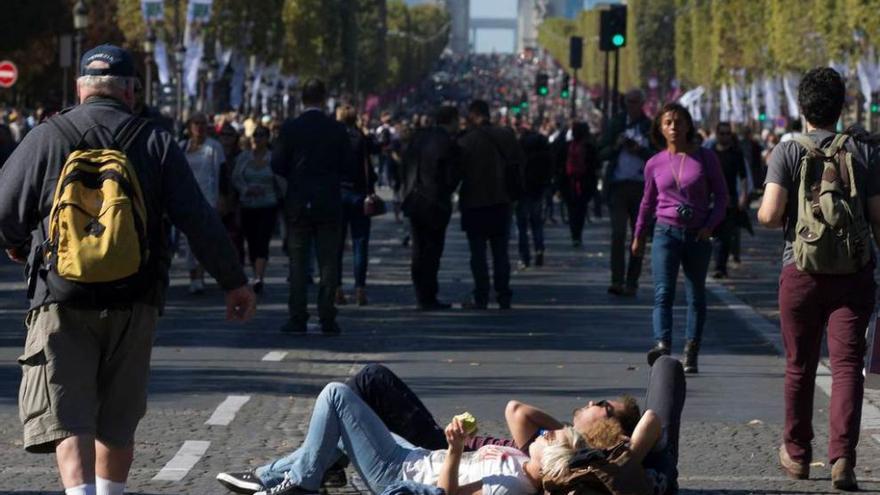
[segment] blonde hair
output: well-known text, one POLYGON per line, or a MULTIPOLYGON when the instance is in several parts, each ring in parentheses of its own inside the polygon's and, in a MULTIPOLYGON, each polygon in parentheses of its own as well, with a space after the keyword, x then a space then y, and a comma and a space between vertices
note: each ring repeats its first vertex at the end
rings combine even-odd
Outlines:
POLYGON ((567 426, 564 428, 568 433, 568 435, 557 435, 557 441, 547 446, 544 450, 541 461, 541 467, 542 479, 558 479, 565 476, 570 472, 569 465, 570 461, 578 450, 587 446, 585 439, 571 426, 567 426))
POLYGON ((596 449, 608 449, 618 444, 625 435, 624 429, 618 420, 611 418, 603 418, 593 422, 585 427, 584 431, 580 431, 589 446, 596 449))
POLYGON ((357 111, 353 106, 346 104, 339 106, 336 110, 336 120, 350 126, 355 126, 357 119, 357 111))

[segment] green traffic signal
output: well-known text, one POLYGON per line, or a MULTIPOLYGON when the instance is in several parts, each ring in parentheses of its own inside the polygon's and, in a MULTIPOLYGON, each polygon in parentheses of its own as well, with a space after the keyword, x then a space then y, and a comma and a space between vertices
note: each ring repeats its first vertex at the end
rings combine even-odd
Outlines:
POLYGON ((622 47, 625 43, 625 36, 622 34, 617 33, 619 34, 615 34, 612 38, 612 44, 616 47, 622 47))
POLYGON ((762 122, 766 121, 767 119, 766 113, 763 113, 763 112, 759 114, 758 120, 762 122))
POLYGON ((876 113, 880 112, 880 104, 876 103, 872 103, 870 109, 871 113, 876 113))
POLYGON ((560 94, 561 97, 564 98, 564 99, 569 97, 570 95, 570 93, 568 89, 563 89, 560 94))
POLYGON ((527 109, 529 107, 529 103, 527 101, 523 101, 521 104, 522 109, 527 109))
POLYGON ((548 95, 549 92, 548 87, 544 86, 541 86, 539 89, 539 93, 541 96, 545 96, 548 95))

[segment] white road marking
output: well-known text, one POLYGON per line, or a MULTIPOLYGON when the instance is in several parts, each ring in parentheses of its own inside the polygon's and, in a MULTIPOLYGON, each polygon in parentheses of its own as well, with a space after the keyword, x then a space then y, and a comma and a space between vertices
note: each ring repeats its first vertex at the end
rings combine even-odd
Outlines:
MULTIPOLYGON (((690 481, 727 482, 759 482, 763 481, 782 482, 791 482, 790 478, 783 476, 698 476, 679 476, 678 481, 690 481)), ((859 476, 858 480, 861 482, 869 482, 873 483, 880 482, 880 478, 867 478, 859 476)))
POLYGON ((251 397, 247 396, 230 395, 217 407, 211 417, 205 423, 206 425, 217 426, 226 426, 230 424, 241 407, 249 401, 251 397))
POLYGON ((282 351, 270 351, 260 360, 264 361, 279 362, 283 360, 287 356, 288 352, 282 351))
POLYGON ((192 441, 190 440, 185 442, 175 455, 152 479, 152 481, 179 481, 184 478, 205 453, 210 445, 210 441, 192 441))
MULTIPOLYGON (((742 320, 772 345, 780 356, 785 356, 784 348, 780 329, 758 313, 755 309, 746 304, 725 287, 715 281, 707 281, 707 288, 724 303, 742 320)), ((880 430, 880 409, 865 399, 863 402, 861 428, 865 430, 880 430)), ((821 362, 818 366, 816 384, 827 396, 831 397, 831 370, 821 362)), ((876 441, 880 442, 880 435, 872 436, 876 441)))

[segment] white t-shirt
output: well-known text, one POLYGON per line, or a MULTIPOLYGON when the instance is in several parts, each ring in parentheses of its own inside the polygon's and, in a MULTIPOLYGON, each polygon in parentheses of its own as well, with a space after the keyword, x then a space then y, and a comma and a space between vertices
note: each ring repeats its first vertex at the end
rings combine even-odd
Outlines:
MULTIPOLYGON (((516 448, 488 445, 476 451, 463 453, 459 468, 459 486, 482 480, 482 495, 528 495, 538 492, 526 474, 523 466, 530 458, 516 448)), ((412 481, 429 485, 437 485, 442 466, 447 454, 446 450, 431 451, 423 449, 416 449, 404 460, 401 477, 405 481, 412 481)))
POLYGON ((219 205, 219 188, 221 165, 226 161, 222 146, 220 143, 208 137, 201 146, 192 151, 189 150, 188 139, 180 143, 195 178, 203 195, 209 204, 215 208, 219 205))

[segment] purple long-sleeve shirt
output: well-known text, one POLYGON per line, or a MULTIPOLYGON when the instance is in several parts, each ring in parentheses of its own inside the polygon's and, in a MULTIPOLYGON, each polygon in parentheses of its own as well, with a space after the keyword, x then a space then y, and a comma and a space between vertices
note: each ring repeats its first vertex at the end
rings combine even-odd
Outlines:
POLYGON ((645 187, 635 231, 635 236, 643 236, 654 215, 659 223, 679 227, 695 229, 707 228, 714 229, 724 218, 729 199, 726 185, 718 159, 713 150, 699 148, 692 153, 687 155, 683 162, 680 154, 674 155, 665 150, 658 153, 648 160, 644 169, 645 187), (693 215, 690 221, 686 223, 680 218, 677 209, 682 203, 693 208, 693 215), (675 181, 677 175, 681 189, 675 181))

